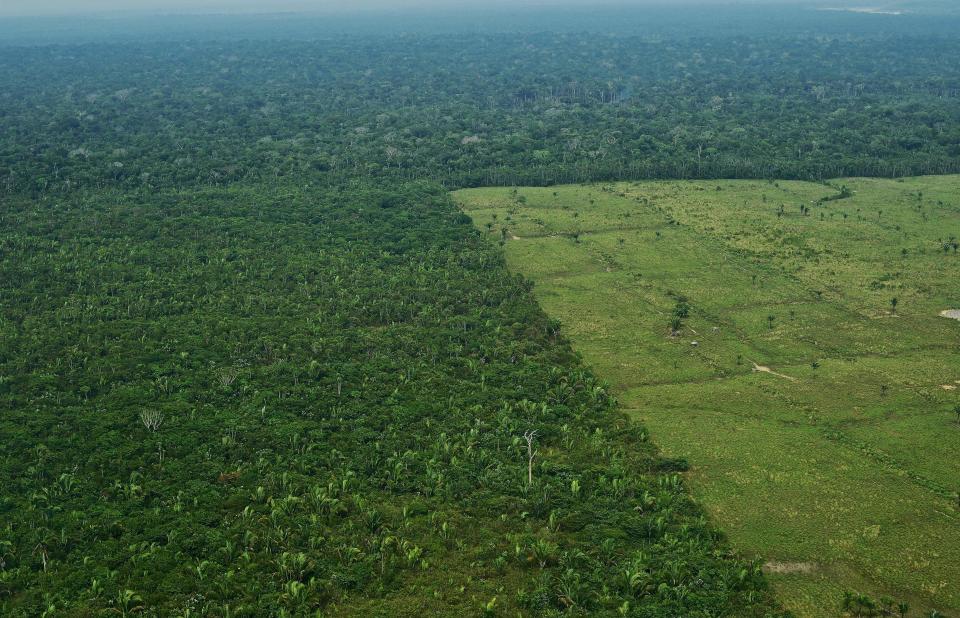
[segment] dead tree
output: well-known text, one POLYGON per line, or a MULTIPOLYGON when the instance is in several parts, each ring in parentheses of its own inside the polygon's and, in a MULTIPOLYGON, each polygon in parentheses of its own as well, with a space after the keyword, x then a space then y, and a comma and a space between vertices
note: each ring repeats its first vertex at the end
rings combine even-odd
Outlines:
POLYGON ((528 485, 532 485, 533 475, 533 464, 534 460, 539 453, 533 449, 533 443, 538 435, 537 430, 530 430, 525 432, 523 436, 527 445, 528 467, 528 485))

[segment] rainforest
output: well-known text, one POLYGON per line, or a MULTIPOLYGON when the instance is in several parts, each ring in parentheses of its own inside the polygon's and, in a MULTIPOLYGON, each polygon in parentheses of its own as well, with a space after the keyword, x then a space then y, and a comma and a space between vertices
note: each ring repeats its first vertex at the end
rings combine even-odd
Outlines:
POLYGON ((894 616, 928 618, 960 615, 960 243, 960 18, 949 4, 903 2, 875 12, 805 4, 548 6, 313 13, 0 17, 0 616, 39 616, 623 616, 653 618, 894 616))

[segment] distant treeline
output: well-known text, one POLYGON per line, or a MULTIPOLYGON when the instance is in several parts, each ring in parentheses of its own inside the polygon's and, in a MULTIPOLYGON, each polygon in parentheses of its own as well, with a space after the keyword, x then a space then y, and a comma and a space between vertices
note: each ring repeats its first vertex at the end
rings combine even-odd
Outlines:
POLYGON ((0 63, 0 193, 46 194, 101 187, 142 188, 208 186, 291 177, 327 186, 363 178, 437 181, 451 187, 645 178, 771 177, 809 179, 852 175, 895 176, 960 172, 960 38, 915 36, 711 36, 657 42, 650 37, 568 34, 366 36, 320 41, 105 44, 12 48, 18 61, 0 63))

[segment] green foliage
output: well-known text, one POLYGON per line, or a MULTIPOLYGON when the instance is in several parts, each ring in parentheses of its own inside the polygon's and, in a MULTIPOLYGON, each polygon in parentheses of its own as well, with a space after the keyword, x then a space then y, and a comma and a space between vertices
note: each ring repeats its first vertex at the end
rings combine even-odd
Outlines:
MULTIPOLYGON (((890 597, 884 596, 878 600, 864 594, 846 591, 843 596, 841 607, 843 615, 855 618, 892 617, 906 618, 910 613, 910 604, 904 601, 897 601, 890 597)), ((928 613, 927 616, 942 616, 935 610, 928 613)))
POLYGON ((66 613, 292 615, 318 610, 338 614, 364 613, 373 604, 395 613, 416 607, 433 615, 476 611, 479 599, 490 599, 488 613, 517 610, 613 613, 629 598, 632 608, 685 613, 735 607, 755 616, 771 612, 762 579, 739 580, 740 563, 727 555, 678 482, 661 482, 657 455, 641 430, 618 413, 604 386, 580 366, 556 327, 537 307, 527 282, 507 272, 500 254, 476 234, 440 188, 412 183, 390 192, 359 187, 321 193, 297 187, 128 193, 88 192, 38 208, 27 198, 8 199, 0 216, 5 231, 0 270, 4 302, 0 436, 4 442, 0 606, 5 616, 39 615, 48 605, 66 613), (649 557, 649 594, 608 586, 640 552, 649 557), (536 432, 535 482, 527 487, 527 454, 521 436, 536 432), (428 595, 423 587, 435 582, 463 592, 428 595), (520 546, 519 561, 498 559, 520 546))
MULTIPOLYGON (((447 196, 448 188, 631 178, 900 176, 958 170, 957 40, 915 32, 729 36, 707 23, 707 37, 677 36, 670 45, 635 33, 427 34, 5 46, 0 64, 0 615, 625 615, 645 618, 778 615, 759 567, 731 552, 683 487, 684 458, 661 459, 645 431, 619 411, 611 390, 587 369, 534 299, 531 282, 509 272, 498 251, 447 196)), ((505 211, 484 223, 496 241, 511 243, 521 212, 543 198, 536 192, 505 192, 505 211)), ((581 250, 604 198, 591 195, 566 213, 562 242, 581 250)), ((685 298, 656 317, 658 336, 700 316, 685 298)), ((596 256, 606 273, 645 244, 633 236, 596 256)), ((668 250, 689 221, 672 217, 649 237, 668 250)), ((938 258, 958 251, 955 237, 939 239, 938 258)), ((808 205, 778 213, 785 220, 810 214, 808 205)), ((910 198, 923 217, 933 202, 910 198)))
MULTIPOLYGON (((674 29, 669 44, 636 33, 600 34, 582 31, 554 34, 373 35, 305 40, 189 41, 142 41, 91 45, 18 47, 0 67, 0 116, 11 129, 0 133, 0 196, 20 192, 38 196, 104 187, 152 191, 185 186, 222 186, 240 182, 274 184, 289 179, 324 186, 373 177, 389 183, 428 178, 457 186, 547 184, 641 178, 828 178, 859 175, 900 175, 960 172, 960 133, 958 43, 955 36, 933 36, 902 21, 880 34, 853 20, 845 31, 829 32, 806 10, 798 27, 732 35, 715 25, 699 38, 674 29)), ((388 196, 370 204, 382 208, 396 207, 388 196)), ((757 22, 757 14, 742 15, 745 24, 757 22)))

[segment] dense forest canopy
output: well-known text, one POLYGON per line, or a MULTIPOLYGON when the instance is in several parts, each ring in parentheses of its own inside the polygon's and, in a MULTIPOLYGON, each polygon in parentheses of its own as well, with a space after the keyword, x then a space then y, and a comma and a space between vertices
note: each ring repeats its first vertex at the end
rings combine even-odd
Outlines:
POLYGON ((844 33, 821 33, 814 29, 825 17, 809 18, 784 32, 773 33, 774 24, 757 18, 757 33, 748 33, 750 22, 742 20, 734 32, 705 32, 702 15, 692 35, 630 34, 586 32, 508 34, 496 33, 333 36, 322 40, 168 41, 6 47, 5 54, 17 60, 0 65, 3 92, 0 116, 7 128, 0 140, 0 189, 7 191, 58 192, 80 187, 143 187, 211 185, 295 175, 323 185, 358 178, 429 179, 455 187, 515 183, 539 184, 621 178, 766 177, 816 179, 849 175, 899 175, 955 172, 960 155, 960 41, 939 27, 925 32, 914 30, 920 17, 903 18, 904 32, 879 29, 870 16, 858 16, 867 26, 844 33))
POLYGON ((487 615, 778 616, 758 564, 734 555, 683 488, 684 461, 659 458, 645 431, 622 416, 604 384, 589 372, 530 295, 530 283, 508 272, 498 248, 481 237, 445 193, 455 187, 633 178, 744 177, 818 178, 854 174, 895 175, 960 171, 960 42, 950 21, 915 17, 895 22, 791 10, 785 13, 656 12, 623 21, 614 13, 521 14, 514 33, 482 20, 468 34, 452 17, 434 27, 270 18, 89 22, 0 21, 0 419, 0 615, 487 615))

